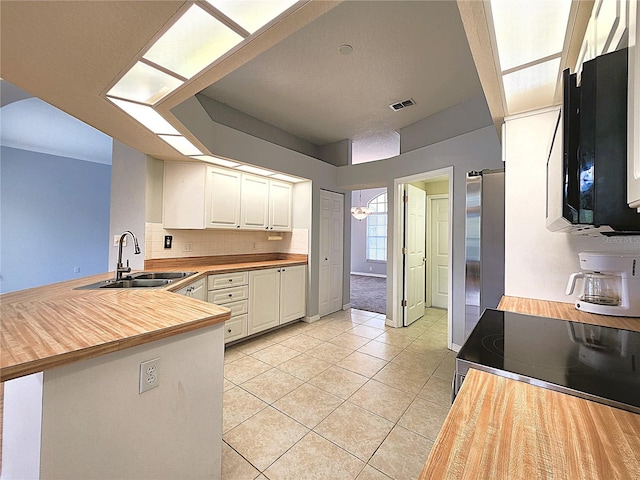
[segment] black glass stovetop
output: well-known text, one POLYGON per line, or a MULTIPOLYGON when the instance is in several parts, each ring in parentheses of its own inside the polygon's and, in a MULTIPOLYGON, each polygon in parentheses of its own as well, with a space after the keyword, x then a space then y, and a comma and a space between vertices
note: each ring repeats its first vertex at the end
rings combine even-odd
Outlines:
POLYGON ((465 375, 467 370, 471 367, 577 396, 634 412, 640 413, 640 332, 626 330, 555 319, 487 309, 458 354, 456 360, 456 376, 465 375))

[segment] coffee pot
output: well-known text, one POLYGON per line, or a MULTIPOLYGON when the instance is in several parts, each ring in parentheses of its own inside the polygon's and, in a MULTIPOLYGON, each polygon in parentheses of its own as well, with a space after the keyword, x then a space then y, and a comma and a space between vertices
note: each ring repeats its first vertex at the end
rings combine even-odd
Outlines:
POLYGON ((571 273, 566 291, 567 296, 573 294, 578 279, 582 279, 582 291, 578 296, 575 305, 578 310, 599 314, 619 316, 640 317, 640 254, 625 253, 579 252, 580 266, 583 272, 571 273))

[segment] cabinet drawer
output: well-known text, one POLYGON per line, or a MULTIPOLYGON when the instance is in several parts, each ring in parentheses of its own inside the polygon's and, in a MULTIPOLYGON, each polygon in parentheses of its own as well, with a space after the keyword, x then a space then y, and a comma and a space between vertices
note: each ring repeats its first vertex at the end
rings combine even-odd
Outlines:
POLYGON ((237 285, 244 285, 248 284, 248 272, 244 271, 245 272, 238 272, 222 274, 210 275, 208 277, 208 283, 207 290, 214 290, 222 288, 226 288, 237 285))
POLYGON ((247 315, 245 314, 234 317, 229 320, 225 321, 224 331, 225 343, 227 343, 247 336, 247 315))
POLYGON ((241 286, 217 290, 212 290, 208 291, 208 302, 218 304, 224 304, 237 301, 238 300, 243 300, 248 298, 248 286, 246 285, 241 286))
POLYGON ((248 313, 248 300, 241 300, 239 301, 233 301, 235 302, 225 304, 225 307, 231 309, 231 318, 248 313))

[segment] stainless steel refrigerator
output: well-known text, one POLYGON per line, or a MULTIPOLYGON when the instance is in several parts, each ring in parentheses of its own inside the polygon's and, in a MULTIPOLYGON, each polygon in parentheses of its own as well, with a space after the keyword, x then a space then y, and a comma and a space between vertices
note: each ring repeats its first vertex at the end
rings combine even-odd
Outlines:
POLYGON ((466 256, 465 295, 466 300, 465 315, 465 341, 471 332, 485 309, 497 307, 504 292, 505 224, 504 220, 505 202, 504 169, 467 172, 466 189, 466 228, 465 249, 466 256))

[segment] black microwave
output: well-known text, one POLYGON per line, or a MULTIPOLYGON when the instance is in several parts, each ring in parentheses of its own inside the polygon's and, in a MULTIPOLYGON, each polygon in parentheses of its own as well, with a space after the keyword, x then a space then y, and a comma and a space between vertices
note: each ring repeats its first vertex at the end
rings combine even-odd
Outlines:
POLYGON ((579 86, 576 75, 565 69, 562 77, 563 99, 547 163, 547 229, 554 231, 561 231, 578 234, 625 235, 640 235, 640 213, 628 206, 626 200, 627 162, 627 116, 628 50, 627 48, 603 55, 584 63, 579 86))

